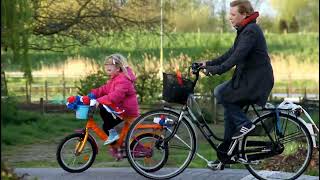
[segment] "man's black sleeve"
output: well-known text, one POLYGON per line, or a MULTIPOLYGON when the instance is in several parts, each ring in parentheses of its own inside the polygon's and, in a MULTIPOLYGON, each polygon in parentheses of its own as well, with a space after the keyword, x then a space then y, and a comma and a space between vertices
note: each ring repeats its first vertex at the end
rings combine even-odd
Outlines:
POLYGON ((225 72, 226 72, 234 66, 244 61, 253 47, 257 39, 257 34, 252 30, 248 30, 243 32, 242 37, 239 38, 239 41, 237 45, 231 55, 221 64, 216 66, 217 69, 216 70, 219 75, 225 72))

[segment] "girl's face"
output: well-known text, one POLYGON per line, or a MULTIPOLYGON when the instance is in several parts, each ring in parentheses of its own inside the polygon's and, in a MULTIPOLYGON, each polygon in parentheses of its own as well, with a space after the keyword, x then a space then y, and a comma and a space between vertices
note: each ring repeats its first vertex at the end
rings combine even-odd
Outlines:
POLYGON ((113 64, 113 60, 111 59, 109 59, 104 65, 105 71, 108 76, 112 76, 116 75, 120 72, 120 68, 119 68, 115 66, 117 65, 113 64))

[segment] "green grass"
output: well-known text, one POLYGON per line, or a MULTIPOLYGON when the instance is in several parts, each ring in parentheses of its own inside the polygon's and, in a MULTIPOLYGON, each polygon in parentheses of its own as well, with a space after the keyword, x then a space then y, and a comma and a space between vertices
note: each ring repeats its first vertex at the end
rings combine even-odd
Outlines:
MULTIPOLYGON (((158 35, 149 33, 139 34, 141 33, 129 32, 131 33, 119 34, 115 34, 115 36, 110 36, 106 38, 102 37, 97 39, 97 41, 93 41, 87 46, 78 47, 66 49, 64 52, 38 51, 29 51, 29 55, 33 70, 40 69, 42 65, 53 66, 61 64, 69 57, 73 57, 78 55, 90 58, 96 61, 101 62, 106 55, 115 52, 119 52, 127 56, 134 62, 141 62, 142 58, 145 53, 155 56, 159 58, 160 54, 159 52, 160 40, 158 35)), ((164 60, 169 59, 169 57, 175 57, 183 53, 194 59, 207 58, 211 58, 215 55, 225 52, 233 43, 235 37, 235 33, 226 33, 222 34, 218 33, 169 33, 164 38, 164 60)), ((313 62, 317 62, 319 50, 318 33, 299 33, 281 34, 269 33, 265 35, 270 55, 271 54, 281 54, 299 56, 302 62, 308 59, 313 62)), ((6 64, 6 70, 20 70, 19 63, 12 61, 10 53, 1 54, 3 60, 6 64)), ((29 41, 41 41, 41 39, 33 38, 29 41)), ((60 44, 52 44, 57 46, 60 44)))
POLYGON ((79 121, 75 119, 74 114, 66 113, 52 114, 48 114, 40 115, 40 113, 23 111, 18 111, 16 119, 22 119, 28 117, 33 117, 33 120, 19 125, 15 124, 10 124, 1 127, 1 141, 2 147, 10 146, 23 145, 42 142, 47 142, 60 136, 64 134, 72 132, 75 129, 84 127, 84 121, 79 121))
MULTIPOLYGON (((298 80, 291 80, 290 83, 291 88, 295 87, 298 88, 307 88, 307 90, 309 92, 308 90, 310 90, 309 88, 315 88, 319 86, 317 85, 319 85, 317 81, 308 79, 302 79, 298 80)), ((286 88, 288 86, 289 82, 288 80, 285 80, 281 81, 276 81, 274 86, 278 88, 286 88)), ((311 89, 312 90, 314 89, 311 89)))

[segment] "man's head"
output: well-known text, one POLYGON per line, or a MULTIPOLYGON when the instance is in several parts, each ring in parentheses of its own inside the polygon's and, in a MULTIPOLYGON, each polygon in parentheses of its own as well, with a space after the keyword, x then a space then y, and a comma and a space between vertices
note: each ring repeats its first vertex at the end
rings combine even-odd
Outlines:
POLYGON ((230 3, 230 12, 229 19, 233 27, 237 27, 242 21, 244 19, 248 16, 252 14, 254 11, 252 6, 250 2, 251 1, 245 0, 235 0, 230 3))

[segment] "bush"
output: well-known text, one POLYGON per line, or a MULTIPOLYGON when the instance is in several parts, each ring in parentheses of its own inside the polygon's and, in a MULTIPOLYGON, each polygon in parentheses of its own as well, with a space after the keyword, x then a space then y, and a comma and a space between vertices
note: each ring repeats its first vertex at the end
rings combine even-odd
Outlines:
POLYGON ((1 179, 8 180, 21 180, 25 178, 23 177, 27 174, 25 174, 21 176, 18 176, 15 172, 14 174, 14 169, 8 166, 7 163, 6 163, 2 161, 1 162, 1 179))
POLYGON ((17 109, 17 107, 18 99, 15 97, 9 97, 5 99, 2 99, 1 102, 1 125, 6 126, 10 124, 20 125, 21 124, 35 122, 41 119, 41 114, 27 111, 22 113, 22 112, 17 109))
POLYGON ((155 69, 148 71, 146 69, 143 65, 137 65, 136 68, 138 70, 139 74, 137 75, 136 88, 140 104, 141 103, 152 103, 156 102, 160 100, 160 96, 159 96, 162 92, 162 83, 158 76, 158 71, 159 70, 155 69))
POLYGON ((84 79, 80 79, 80 86, 77 86, 79 96, 80 95, 87 95, 90 91, 92 89, 97 88, 101 86, 106 83, 106 82, 108 78, 106 74, 102 71, 100 69, 97 73, 88 75, 84 79))
POLYGON ((17 113, 17 107, 16 109, 17 100, 13 97, 8 96, 7 98, 3 99, 1 99, 1 125, 6 125, 12 123, 17 123, 18 121, 17 117, 16 119, 17 113))

